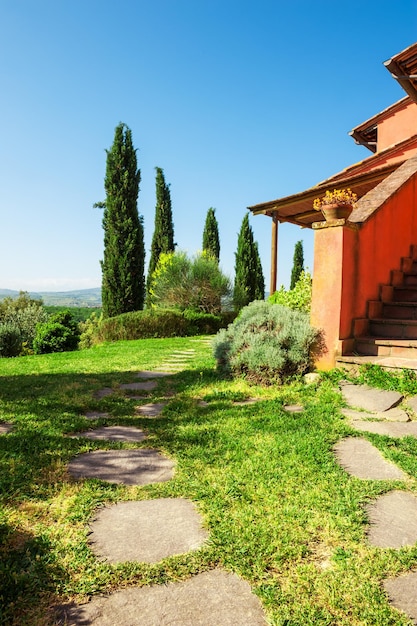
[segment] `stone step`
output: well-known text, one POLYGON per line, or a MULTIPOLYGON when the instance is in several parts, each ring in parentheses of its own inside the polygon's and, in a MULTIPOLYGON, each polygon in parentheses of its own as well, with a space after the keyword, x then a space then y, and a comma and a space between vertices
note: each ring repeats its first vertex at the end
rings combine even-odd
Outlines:
MULTIPOLYGON (((398 285, 393 287, 392 300, 396 302, 417 302, 417 285, 415 286, 410 285, 406 286, 403 285, 401 286, 398 285)), ((386 298, 389 300, 392 298, 386 298)))
POLYGON ((355 343, 355 350, 359 355, 370 356, 389 356, 413 359, 417 359, 417 340, 399 339, 393 339, 366 336, 356 338, 355 343))
POLYGON ((377 306, 373 306, 371 305, 368 307, 370 319, 379 319, 377 318, 390 319, 417 320, 417 302, 382 302, 379 311, 377 306), (375 312, 375 316, 371 314, 375 312))
POLYGON ((369 331, 371 336, 382 338, 414 339, 417 339, 417 320, 389 319, 376 319, 370 320, 369 327, 369 331))
POLYGON ((360 356, 356 354, 336 357, 336 367, 340 369, 348 372, 354 375, 358 374, 362 366, 371 364, 376 365, 388 371, 397 372, 404 369, 417 370, 417 358, 410 358, 390 356, 378 356, 364 355, 360 356))

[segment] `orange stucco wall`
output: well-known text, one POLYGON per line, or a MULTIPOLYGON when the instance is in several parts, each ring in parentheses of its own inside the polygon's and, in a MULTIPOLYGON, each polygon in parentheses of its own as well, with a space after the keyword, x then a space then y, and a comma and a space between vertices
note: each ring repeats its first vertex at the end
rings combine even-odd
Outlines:
POLYGON ((397 110, 383 119, 378 123, 377 144, 377 151, 379 152, 390 146, 400 142, 410 137, 410 129, 417 129, 417 104, 413 102, 408 102, 401 110, 397 110))
POLYGON ((400 269, 401 257, 408 256, 411 244, 417 244, 417 175, 413 177, 364 223, 359 225, 358 229, 348 225, 318 229, 315 233, 313 288, 311 319, 312 325, 323 329, 328 352, 316 364, 319 369, 328 369, 334 366, 336 356, 352 348, 353 330, 353 319, 366 317, 368 300, 376 300, 379 296, 380 285, 389 284, 391 270, 400 269))

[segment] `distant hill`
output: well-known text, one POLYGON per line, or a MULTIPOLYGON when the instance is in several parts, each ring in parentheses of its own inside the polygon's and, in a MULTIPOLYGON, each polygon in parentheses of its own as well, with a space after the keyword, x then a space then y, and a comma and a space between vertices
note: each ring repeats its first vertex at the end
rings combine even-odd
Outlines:
MULTIPOLYGON (((93 288, 91 289, 85 289, 62 292, 28 292, 31 298, 36 299, 41 299, 46 306, 88 307, 101 307, 101 288, 93 288)), ((7 297, 15 298, 19 295, 18 291, 0 288, 0 301, 7 297)))

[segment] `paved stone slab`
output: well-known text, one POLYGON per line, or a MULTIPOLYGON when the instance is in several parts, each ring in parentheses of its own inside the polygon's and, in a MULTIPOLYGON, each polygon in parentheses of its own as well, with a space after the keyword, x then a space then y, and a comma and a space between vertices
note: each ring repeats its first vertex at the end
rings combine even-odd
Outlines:
POLYGON ((100 399, 108 396, 114 393, 114 391, 113 389, 109 387, 105 387, 105 388, 98 390, 94 393, 94 397, 98 399, 100 399))
POLYGON ((398 392, 375 389, 366 385, 356 385, 348 383, 340 384, 342 395, 346 402, 351 406, 356 407, 373 412, 382 412, 397 406, 404 397, 398 392))
POLYGON ((7 434, 13 430, 14 426, 15 425, 5 422, 0 422, 0 435, 4 435, 7 434))
POLYGON ((93 552, 99 557, 103 557, 114 564, 129 561, 137 561, 149 563, 156 563, 166 557, 185 553, 200 548, 208 536, 207 531, 202 528, 201 519, 192 501, 180 498, 162 498, 153 500, 123 502, 101 509, 91 526, 92 533, 89 538, 93 552))
POLYGON ((135 409, 135 413, 140 415, 143 417, 150 418, 157 417, 161 414, 163 409, 166 405, 166 403, 163 402, 159 403, 149 403, 144 405, 136 406, 135 409))
POLYGON ((341 411, 346 417, 355 419, 368 420, 380 420, 398 422, 409 422, 410 419, 407 413, 403 410, 397 407, 396 407, 383 412, 375 412, 373 413, 365 411, 359 411, 354 409, 346 408, 341 411))
POLYGON ((86 604, 64 609, 61 624, 71 626, 150 626, 266 626, 267 622, 260 601, 252 592, 249 584, 236 576, 219 569, 202 573, 182 582, 138 588, 134 587, 115 592, 107 597, 99 597, 86 604))
POLYGON ((383 586, 389 597, 391 604, 396 608, 407 614, 414 624, 417 624, 417 596, 416 592, 417 584, 417 571, 409 574, 403 575, 396 578, 389 579, 385 581, 383 586))
POLYGON ((171 374, 170 372, 156 371, 143 370, 136 373, 136 376, 141 379, 151 379, 170 376, 171 374))
POLYGON ((114 425, 116 426, 107 426, 73 434, 72 438, 77 438, 81 437, 96 440, 104 440, 119 441, 132 442, 141 441, 146 438, 146 434, 141 430, 135 427, 123 426, 114 425))
POLYGON ((156 388, 158 383, 156 381, 151 380, 144 382, 138 382, 123 384, 119 385, 122 390, 131 390, 136 391, 141 390, 146 391, 150 391, 156 388))
POLYGON ((111 416, 106 412, 94 411, 90 411, 85 414, 85 418, 90 420, 103 419, 108 418, 111 416))
POLYGON ((407 398, 406 403, 409 408, 417 415, 417 396, 413 396, 409 398, 407 398))
POLYGON ((304 411, 304 407, 301 405, 295 404, 293 405, 286 405, 283 407, 285 411, 292 413, 298 413, 304 411))
POLYGON ((413 546, 417 541, 417 497, 409 492, 395 490, 380 496, 377 500, 366 507, 370 523, 370 528, 368 532, 368 539, 371 545, 378 547, 395 548, 400 548, 404 546, 413 546))
POLYGON ((409 436, 417 437, 417 422, 414 421, 405 423, 373 421, 354 419, 350 419, 349 422, 352 427, 357 430, 363 432, 367 432, 398 438, 409 436))
POLYGON ((142 485, 168 481, 173 477, 174 469, 174 462, 152 449, 135 449, 131 450, 123 450, 95 451, 78 455, 69 463, 68 472, 75 478, 95 478, 112 483, 131 485, 142 485))
POLYGON ((402 471, 393 464, 384 459, 378 449, 365 439, 355 437, 351 437, 343 440, 334 446, 336 456, 341 466, 349 473, 354 476, 362 479, 385 480, 402 480, 407 477, 402 471))

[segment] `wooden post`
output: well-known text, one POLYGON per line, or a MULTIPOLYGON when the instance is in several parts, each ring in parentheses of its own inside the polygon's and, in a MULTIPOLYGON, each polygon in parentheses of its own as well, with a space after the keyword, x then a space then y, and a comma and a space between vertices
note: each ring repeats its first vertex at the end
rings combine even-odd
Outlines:
POLYGON ((272 217, 272 226, 271 249, 271 264, 270 287, 270 295, 275 294, 277 283, 277 263, 278 241, 278 221, 277 214, 273 212, 272 217))

